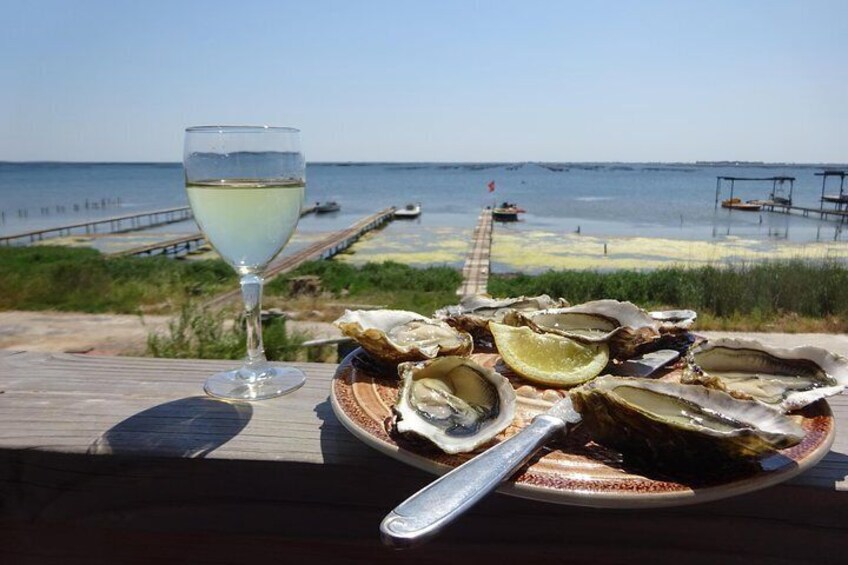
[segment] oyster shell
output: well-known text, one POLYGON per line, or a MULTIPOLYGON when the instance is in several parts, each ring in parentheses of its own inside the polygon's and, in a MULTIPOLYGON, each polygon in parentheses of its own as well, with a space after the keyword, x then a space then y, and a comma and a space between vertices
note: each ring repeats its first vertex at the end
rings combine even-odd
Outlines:
POLYGON ((502 298, 498 299, 482 295, 471 296, 463 298, 459 305, 449 306, 436 311, 434 315, 437 319, 442 319, 452 326, 470 333, 474 336, 492 339, 488 326, 489 321, 501 322, 506 314, 514 311, 525 312, 568 306, 568 302, 563 299, 553 299, 546 294, 533 297, 502 298))
POLYGON ((652 311, 647 313, 659 323, 659 328, 661 332, 669 332, 688 331, 694 324, 697 318, 697 314, 694 310, 685 309, 683 310, 674 310, 652 311))
POLYGON ((447 453, 452 454, 471 451, 492 439, 512 423, 515 414, 516 394, 508 380, 503 376, 468 359, 454 356, 448 356, 418 363, 404 362, 397 368, 401 381, 397 403, 394 410, 396 416, 395 429, 402 434, 410 433, 426 438, 447 453))
POLYGON ((771 347, 754 340, 734 339, 719 339, 703 344, 690 352, 681 382, 702 385, 724 391, 738 398, 751 399, 783 412, 798 409, 822 398, 840 393, 848 383, 848 359, 829 352, 818 347, 806 346, 788 349, 771 347))
POLYGON ((702 467, 712 461, 753 458, 768 452, 798 444, 803 438, 804 430, 789 417, 753 401, 739 400, 723 392, 699 386, 627 377, 602 376, 572 391, 570 395, 593 439, 601 443, 644 457, 660 466, 675 468, 697 466, 702 467))
POLYGON ((342 330, 343 334, 354 339, 367 351, 379 359, 391 362, 412 361, 430 359, 440 355, 469 355, 474 347, 470 334, 458 331, 441 321, 430 319, 413 312, 394 310, 348 311, 333 323, 342 330))
POLYGON ((504 322, 513 325, 527 325, 537 331, 557 334, 584 343, 607 343, 610 348, 610 356, 617 359, 625 359, 633 355, 638 347, 656 340, 660 337, 657 323, 648 313, 629 302, 606 299, 583 303, 575 306, 524 313, 516 312, 506 315, 504 322))

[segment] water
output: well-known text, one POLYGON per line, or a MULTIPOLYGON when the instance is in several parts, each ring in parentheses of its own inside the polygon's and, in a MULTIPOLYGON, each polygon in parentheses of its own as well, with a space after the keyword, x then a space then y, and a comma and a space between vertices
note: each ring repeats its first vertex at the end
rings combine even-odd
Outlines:
MULTIPOLYGON (((641 239, 661 240, 675 261, 695 260, 703 253, 702 246, 708 243, 723 260, 729 246, 743 246, 746 253, 803 255, 808 248, 825 255, 844 254, 846 237, 837 222, 772 213, 732 212, 715 207, 716 176, 759 177, 796 176, 793 198, 796 205, 818 208, 821 189, 820 165, 765 166, 715 166, 639 164, 581 164, 541 165, 517 164, 311 164, 307 171, 306 203, 335 199, 343 205, 340 213, 304 217, 289 248, 297 248, 325 233, 346 227, 360 218, 386 206, 422 202, 423 214, 417 221, 397 221, 356 245, 352 260, 395 258, 419 264, 461 265, 480 208, 507 201, 516 202, 527 211, 520 223, 495 226, 494 270, 542 270, 548 266, 580 266, 584 263, 558 263, 567 255, 572 259, 582 252, 587 266, 598 259, 609 260, 608 268, 616 268, 615 258, 625 256, 646 268, 668 259, 641 239), (495 192, 489 193, 487 183, 495 180, 495 192)), ((0 235, 95 218, 187 204, 181 164, 4 164, 0 164, 0 235), (106 208, 82 208, 86 199, 91 203, 112 200, 106 208), (29 210, 27 217, 18 217, 21 209, 29 210)), ((735 183, 735 195, 744 200, 769 198, 772 182, 735 183)), ((179 225, 162 226, 154 232, 171 235, 196 230, 192 221, 179 225)), ((829 180, 827 193, 838 193, 838 180, 829 180)), ((720 199, 729 197, 729 186, 724 186, 720 199)))

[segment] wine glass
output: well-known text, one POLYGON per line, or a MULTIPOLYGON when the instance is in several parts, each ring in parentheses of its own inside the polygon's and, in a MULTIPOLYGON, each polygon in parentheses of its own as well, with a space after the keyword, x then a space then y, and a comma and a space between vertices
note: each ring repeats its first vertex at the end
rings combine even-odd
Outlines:
POLYGON ((195 219, 211 245, 239 273, 246 320, 247 356, 241 368, 213 375, 205 382, 205 391, 211 396, 234 400, 256 400, 280 396, 298 388, 305 383, 305 374, 294 367, 269 365, 265 356, 262 340, 260 314, 264 269, 288 242, 298 222, 304 200, 305 184, 305 161, 300 147, 299 130, 285 127, 251 126, 199 126, 186 129, 183 159, 187 194, 195 219))

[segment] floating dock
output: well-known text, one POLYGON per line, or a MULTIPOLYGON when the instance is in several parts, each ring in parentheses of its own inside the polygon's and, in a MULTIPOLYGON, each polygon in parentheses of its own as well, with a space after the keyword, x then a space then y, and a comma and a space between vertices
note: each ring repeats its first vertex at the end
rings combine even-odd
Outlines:
POLYGON ((184 221, 194 217, 189 206, 182 206, 173 208, 95 219, 84 222, 4 236, 0 236, 0 245, 10 246, 14 243, 32 243, 46 238, 70 235, 75 231, 86 234, 99 233, 119 233, 147 229, 153 227, 184 221))
POLYGON ((459 297, 486 293, 490 266, 493 219, 492 210, 487 208, 482 211, 479 217, 473 235, 472 245, 462 270, 463 282, 456 292, 459 297))
MULTIPOLYGON (((315 243, 292 255, 281 257, 271 263, 264 272, 263 277, 267 281, 281 274, 291 271, 307 261, 329 258, 346 249, 366 233, 385 224, 393 219, 395 207, 390 207, 362 219, 358 221, 346 229, 332 234, 326 238, 315 243)), ((240 289, 234 289, 209 300, 205 305, 212 308, 221 307, 232 301, 236 300, 240 295, 240 289)))

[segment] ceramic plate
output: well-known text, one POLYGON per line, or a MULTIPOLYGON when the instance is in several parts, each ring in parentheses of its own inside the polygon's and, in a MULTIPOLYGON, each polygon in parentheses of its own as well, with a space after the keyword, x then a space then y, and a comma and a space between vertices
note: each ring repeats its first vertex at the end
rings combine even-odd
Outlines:
MULTIPOLYGON (((635 468, 619 453, 596 444, 576 430, 548 445, 498 490, 507 494, 550 502, 592 507, 631 508, 673 506, 719 499, 761 489, 784 481, 811 467, 828 452, 834 438, 834 419, 826 402, 822 400, 794 414, 807 434, 799 445, 765 456, 754 464, 740 469, 706 469, 695 476, 681 477, 664 476, 649 469, 635 468)), ((389 369, 379 368, 363 350, 356 350, 341 363, 332 383, 331 400, 334 411, 344 426, 363 442, 394 458, 429 472, 442 474, 461 464, 488 446, 468 454, 448 455, 435 448, 419 443, 411 443, 388 432, 388 424, 397 393, 398 379, 389 369)), ((496 354, 475 354, 471 357, 480 364, 494 368, 510 379, 518 395, 516 417, 512 425, 495 439, 491 445, 514 434, 566 393, 561 390, 533 387, 510 371, 496 354)), ((679 377, 679 367, 660 377, 665 380, 673 380, 679 377)))

